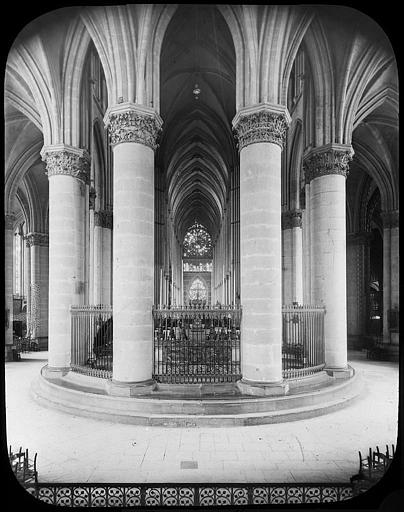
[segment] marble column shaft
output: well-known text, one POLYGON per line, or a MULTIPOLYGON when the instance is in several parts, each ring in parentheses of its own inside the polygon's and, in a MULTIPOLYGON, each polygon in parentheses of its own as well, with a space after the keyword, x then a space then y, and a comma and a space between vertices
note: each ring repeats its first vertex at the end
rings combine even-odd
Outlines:
POLYGON ((106 112, 105 122, 109 130, 113 148, 114 172, 113 257, 113 304, 114 312, 113 335, 114 342, 113 355, 113 382, 124 387, 126 384, 148 382, 152 376, 152 359, 153 335, 152 314, 154 279, 154 153, 157 137, 162 121, 153 110, 133 104, 121 104, 106 112))
POLYGON ((282 213, 282 231, 283 249, 282 253, 283 265, 283 304, 289 304, 295 302, 302 303, 303 299, 303 264, 302 260, 303 256, 302 235, 302 212, 299 210, 293 210, 282 213))
POLYGON ((312 299, 315 304, 324 305, 326 309, 324 324, 325 346, 325 357, 326 367, 331 370, 345 370, 347 366, 347 333, 346 300, 346 207, 345 188, 349 161, 352 157, 352 150, 349 146, 330 144, 311 151, 304 160, 304 165, 306 177, 310 183, 310 201, 311 245, 312 299))
POLYGON ((112 221, 113 223, 112 211, 106 210, 94 211, 94 304, 104 304, 108 305, 112 304, 111 271, 112 273, 112 221))
POLYGON ((382 213, 383 225, 383 339, 384 343, 390 343, 392 340, 390 329, 389 318, 390 310, 399 310, 399 214, 398 210, 391 211, 382 213))
POLYGON ((14 228, 15 216, 11 213, 6 213, 5 218, 5 236, 4 240, 5 256, 4 268, 5 290, 4 289, 5 297, 5 360, 11 360, 11 346, 13 343, 13 275, 14 277, 13 268, 13 262, 14 228))
POLYGON ((48 368, 63 371, 70 366, 71 358, 70 305, 78 305, 84 302, 85 276, 85 264, 84 260, 85 250, 85 213, 86 187, 89 177, 89 156, 84 150, 64 145, 47 146, 41 151, 42 157, 46 162, 47 172, 49 180, 49 316, 48 331, 49 347, 48 368))
POLYGON ((240 229, 241 303, 243 308, 241 342, 241 356, 243 381, 262 384, 276 384, 282 382, 282 314, 281 281, 282 277, 281 256, 281 154, 289 119, 288 111, 280 106, 263 104, 240 110, 233 122, 238 137, 240 154, 240 229))
POLYGON ((32 339, 43 338, 48 336, 48 247, 48 235, 43 233, 29 233, 27 236, 27 243, 30 248, 30 333, 32 339))

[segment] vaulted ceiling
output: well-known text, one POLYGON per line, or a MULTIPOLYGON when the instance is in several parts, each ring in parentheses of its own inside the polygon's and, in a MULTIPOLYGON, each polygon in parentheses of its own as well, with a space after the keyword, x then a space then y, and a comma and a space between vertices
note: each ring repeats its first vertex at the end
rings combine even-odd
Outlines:
POLYGON ((177 10, 167 29, 162 47, 161 62, 161 115, 164 121, 163 132, 157 157, 158 164, 166 176, 169 205, 181 239, 189 226, 196 220, 205 226, 214 238, 218 232, 229 189, 230 173, 234 165, 235 152, 231 124, 235 111, 236 58, 232 39, 226 23, 216 7, 211 5, 182 5, 177 10), (196 84, 201 93, 194 94, 196 84))

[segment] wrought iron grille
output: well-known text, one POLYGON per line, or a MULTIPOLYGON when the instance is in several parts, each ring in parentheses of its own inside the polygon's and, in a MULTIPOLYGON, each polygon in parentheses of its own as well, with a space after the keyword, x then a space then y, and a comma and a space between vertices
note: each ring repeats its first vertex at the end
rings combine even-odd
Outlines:
POLYGON ((346 483, 310 483, 282 484, 259 483, 249 484, 227 483, 204 484, 152 483, 145 484, 81 483, 38 483, 37 485, 27 487, 27 491, 34 495, 37 499, 50 505, 72 507, 100 507, 175 506, 181 507, 206 506, 294 504, 313 503, 328 503, 342 501, 352 498, 352 484, 346 483))
POLYGON ((112 377, 112 352, 113 346, 112 321, 112 307, 103 305, 81 305, 79 306, 71 306, 70 310, 71 314, 71 369, 76 372, 80 373, 104 378, 108 378, 112 377))
POLYGON ((325 364, 324 333, 324 320, 325 308, 321 306, 317 306, 299 305, 295 303, 289 306, 283 306, 282 311, 282 320, 283 324, 282 333, 282 358, 283 378, 287 379, 296 378, 314 373, 322 370, 325 364))
POLYGON ((167 309, 163 307, 153 307, 154 329, 154 345, 153 378, 160 383, 214 383, 233 382, 241 378, 240 357, 240 332, 241 310, 240 306, 226 306, 217 308, 184 306, 167 309))

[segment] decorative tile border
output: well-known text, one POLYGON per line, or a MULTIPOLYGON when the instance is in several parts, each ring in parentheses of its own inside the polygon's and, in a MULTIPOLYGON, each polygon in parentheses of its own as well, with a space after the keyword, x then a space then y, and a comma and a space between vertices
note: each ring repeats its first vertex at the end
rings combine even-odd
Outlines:
POLYGON ((343 501, 353 498, 353 485, 348 483, 321 483, 271 484, 267 483, 259 484, 176 484, 121 484, 103 483, 99 484, 75 483, 39 483, 28 487, 27 491, 41 501, 52 505, 72 507, 118 507, 155 506, 182 506, 186 507, 197 506, 257 505, 319 503, 325 503, 343 501))

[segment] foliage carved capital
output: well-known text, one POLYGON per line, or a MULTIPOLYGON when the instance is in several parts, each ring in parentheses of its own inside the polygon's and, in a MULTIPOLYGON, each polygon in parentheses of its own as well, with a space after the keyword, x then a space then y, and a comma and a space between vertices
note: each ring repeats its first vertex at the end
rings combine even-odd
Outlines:
POLYGON ((300 229, 302 226, 302 214, 301 210, 291 210, 283 212, 282 213, 282 228, 283 230, 295 228, 299 227, 300 229))
POLYGON ((382 211, 381 216, 383 223, 383 227, 386 228, 395 228, 399 227, 399 210, 390 210, 392 211, 383 212, 382 211))
POLYGON ((113 212, 110 210, 100 210, 94 212, 94 224, 99 227, 111 229, 113 228, 113 212))
POLYGON ((10 212, 6 212, 5 215, 5 229, 7 230, 11 230, 14 228, 14 224, 16 220, 16 217, 14 213, 10 212))
POLYGON ((345 145, 329 144, 320 148, 316 148, 306 155, 303 161, 303 167, 306 183, 310 183, 314 179, 322 176, 335 174, 347 177, 349 173, 349 164, 353 157, 353 150, 351 146, 345 145))
POLYGON ((233 121, 233 127, 240 151, 245 147, 251 144, 267 142, 275 144, 279 146, 283 149, 290 120, 289 114, 286 108, 277 105, 261 104, 256 106, 243 109, 238 112, 233 121))
POLYGON ((151 109, 132 104, 122 104, 108 110, 104 119, 105 124, 108 129, 112 146, 122 143, 129 142, 139 143, 149 147, 154 151, 158 148, 157 140, 161 130, 162 121, 159 115, 151 109))
POLYGON ((56 145, 52 146, 44 147, 41 152, 42 159, 46 162, 47 173, 48 178, 59 175, 66 175, 71 176, 79 180, 85 184, 89 184, 90 174, 90 157, 86 150, 71 147, 63 145, 56 145))
POLYGON ((26 235, 25 240, 26 238, 26 243, 27 247, 38 246, 43 246, 45 247, 49 245, 49 238, 48 234, 44 233, 37 233, 33 232, 26 235))

